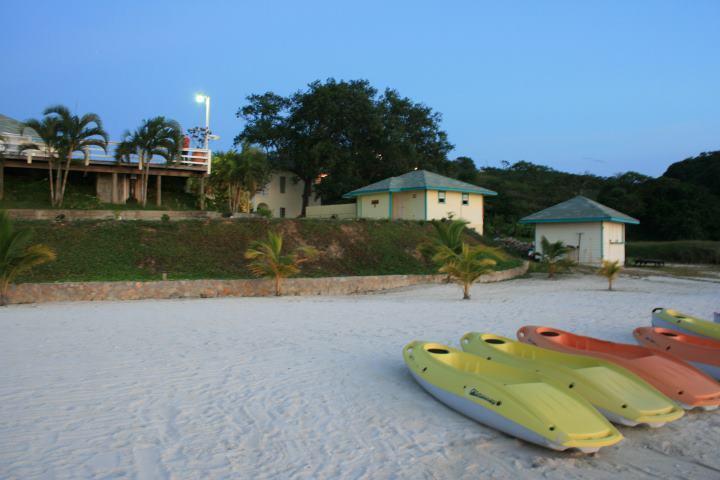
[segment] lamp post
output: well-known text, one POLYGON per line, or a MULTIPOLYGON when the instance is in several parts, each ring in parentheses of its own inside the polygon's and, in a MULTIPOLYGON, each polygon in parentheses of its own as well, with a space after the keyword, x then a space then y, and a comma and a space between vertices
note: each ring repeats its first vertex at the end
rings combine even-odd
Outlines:
POLYGON ((205 103, 205 128, 204 143, 203 148, 207 150, 209 147, 209 139, 210 131, 209 127, 210 117, 210 96, 203 94, 197 94, 195 98, 197 103, 205 103))

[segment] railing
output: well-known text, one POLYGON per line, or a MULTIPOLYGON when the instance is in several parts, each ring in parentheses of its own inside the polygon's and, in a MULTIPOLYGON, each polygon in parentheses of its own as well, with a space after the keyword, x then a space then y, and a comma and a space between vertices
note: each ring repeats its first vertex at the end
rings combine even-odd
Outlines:
MULTIPOLYGON (((3 148, 1 153, 13 155, 24 156, 28 164, 32 163, 34 157, 47 158, 48 152, 41 149, 33 149, 21 150, 21 146, 27 144, 34 144, 43 147, 42 142, 29 136, 7 133, 3 133, 1 139, 3 148)), ((108 142, 107 152, 100 147, 92 146, 87 148, 82 152, 75 152, 73 159, 82 160, 87 166, 92 162, 100 162, 116 164, 135 164, 141 169, 138 156, 134 154, 122 157, 124 161, 118 162, 115 157, 115 152, 119 142, 108 142)), ((187 148, 183 149, 178 161, 168 163, 165 159, 159 156, 154 156, 149 162, 155 165, 165 164, 174 165, 182 165, 205 168, 208 174, 211 174, 212 152, 208 149, 187 148)), ((58 155, 54 152, 50 152, 54 156, 58 155)))

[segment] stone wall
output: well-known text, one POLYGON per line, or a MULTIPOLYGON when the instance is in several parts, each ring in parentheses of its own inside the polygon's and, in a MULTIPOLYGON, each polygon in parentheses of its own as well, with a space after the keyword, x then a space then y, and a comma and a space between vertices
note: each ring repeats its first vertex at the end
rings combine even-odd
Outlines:
MULTIPOLYGON (((268 280, 238 279, 240 280, 191 280, 136 282, 84 282, 21 284, 11 287, 8 293, 9 304, 75 301, 128 300, 180 298, 205 298, 235 296, 269 296, 274 294, 273 282, 268 280)), ((420 284, 441 283, 445 280, 445 275, 387 275, 382 276, 331 277, 319 278, 293 278, 283 281, 283 295, 343 295, 386 290, 420 284)), ((508 280, 525 274, 529 265, 525 261, 522 266, 485 275, 479 278, 480 284, 508 280)))
POLYGON ((54 220, 62 215, 64 220, 72 221, 77 220, 143 220, 158 221, 162 219, 163 215, 167 215, 172 220, 207 219, 214 219, 221 218, 220 212, 204 211, 196 211, 192 210, 184 211, 142 210, 85 210, 63 209, 8 209, 7 212, 11 218, 21 220, 54 220))

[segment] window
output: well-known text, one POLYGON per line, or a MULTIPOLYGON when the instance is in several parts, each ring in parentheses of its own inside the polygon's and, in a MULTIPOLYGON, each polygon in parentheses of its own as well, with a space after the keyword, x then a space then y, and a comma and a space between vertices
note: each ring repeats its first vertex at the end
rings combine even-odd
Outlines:
MULTIPOLYGON (((285 207, 280 207, 280 216, 281 218, 285 218, 286 214, 286 210, 285 207)), ((285 177, 280 177, 283 178, 285 177)))
POLYGON ((469 193, 462 193, 462 205, 465 206, 469 205, 469 193))
POLYGON ((280 193, 283 194, 286 192, 286 177, 284 176, 280 176, 280 193))
POLYGON ((372 200, 371 203, 373 207, 377 207, 379 204, 379 200, 372 200))
POLYGON ((443 204, 447 203, 446 202, 446 192, 444 191, 438 191, 438 203, 443 204))

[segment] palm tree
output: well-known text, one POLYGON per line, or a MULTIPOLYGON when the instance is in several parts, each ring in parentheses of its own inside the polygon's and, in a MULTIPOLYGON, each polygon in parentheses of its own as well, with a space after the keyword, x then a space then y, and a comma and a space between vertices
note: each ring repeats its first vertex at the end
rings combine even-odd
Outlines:
POLYGON ((7 305, 7 291, 9 286, 19 274, 23 273, 38 265, 54 260, 56 255, 49 247, 37 244, 28 246, 32 234, 31 230, 15 230, 12 222, 6 212, 0 210, 0 305, 7 305))
POLYGON ((281 296, 281 279, 300 273, 299 264, 315 259, 318 255, 318 251, 314 247, 306 246, 297 248, 293 254, 283 255, 283 238, 281 234, 269 231, 267 241, 255 241, 251 243, 245 253, 245 258, 251 261, 248 267, 254 276, 266 278, 275 278, 275 296, 281 296))
POLYGON ((548 278, 554 278, 558 264, 562 257, 570 251, 569 247, 565 246, 564 241, 550 242, 544 235, 541 239, 542 253, 542 261, 547 265, 548 273, 548 278))
POLYGON ((31 150, 41 150, 47 159, 48 163, 50 194, 51 205, 56 207, 56 201, 54 183, 60 183, 60 170, 61 160, 58 156, 59 145, 60 141, 59 120, 56 116, 46 116, 42 120, 32 119, 26 121, 25 126, 34 130, 42 141, 43 144, 27 143, 20 146, 20 151, 31 150))
POLYGON ((607 278, 608 282, 608 290, 612 292, 612 286, 613 282, 618 276, 622 269, 620 265, 618 260, 612 261, 604 260, 601 267, 598 271, 598 274, 603 276, 607 278))
POLYGON ((179 122, 160 116, 144 121, 134 132, 126 131, 123 135, 123 140, 116 149, 116 161, 128 157, 132 154, 137 154, 141 171, 140 200, 144 207, 147 203, 147 192, 150 164, 154 156, 163 157, 167 163, 174 162, 181 153, 183 136, 179 122))
POLYGON ((220 152, 213 156, 214 165, 211 180, 216 187, 226 193, 229 212, 234 213, 242 210, 249 211, 249 199, 266 186, 270 179, 271 170, 265 153, 258 149, 244 144, 241 152, 236 151, 220 152))
POLYGON ((58 170, 54 187, 54 206, 61 206, 63 201, 73 155, 76 152, 82 151, 92 146, 98 146, 107 152, 108 136, 102 126, 102 122, 99 116, 93 113, 88 113, 81 116, 71 114, 70 110, 62 104, 46 108, 43 113, 47 117, 56 118, 59 137, 57 147, 60 159, 58 163, 58 170))
POLYGON ((463 290, 463 299, 467 300, 470 299, 470 286, 482 275, 492 271, 497 262, 488 256, 496 252, 494 250, 480 245, 472 246, 462 242, 459 253, 446 246, 439 247, 433 258, 435 262, 441 265, 439 271, 446 274, 462 286, 463 290))
POLYGON ((438 251, 441 247, 446 247, 456 253, 460 253, 463 242, 463 233, 468 222, 462 220, 440 221, 434 220, 431 223, 435 230, 435 235, 429 240, 424 242, 418 247, 418 251, 426 258, 432 258, 438 251))

